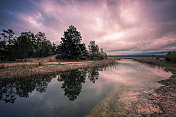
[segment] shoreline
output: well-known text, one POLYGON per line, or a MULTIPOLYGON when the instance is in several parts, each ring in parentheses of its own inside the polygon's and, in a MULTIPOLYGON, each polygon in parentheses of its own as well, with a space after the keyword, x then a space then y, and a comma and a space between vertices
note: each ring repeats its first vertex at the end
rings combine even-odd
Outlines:
POLYGON ((27 77, 36 76, 40 75, 57 74, 61 72, 65 72, 67 71, 81 69, 85 68, 98 67, 102 67, 116 62, 112 59, 103 59, 105 60, 91 61, 87 61, 69 62, 44 62, 46 63, 38 62, 40 63, 36 62, 18 63, 4 63, 0 64, 0 78, 10 78, 27 77))

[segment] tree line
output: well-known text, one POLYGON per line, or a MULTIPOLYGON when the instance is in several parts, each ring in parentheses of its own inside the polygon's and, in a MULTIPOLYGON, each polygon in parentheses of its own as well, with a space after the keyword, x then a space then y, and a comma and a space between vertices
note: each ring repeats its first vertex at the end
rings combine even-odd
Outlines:
POLYGON ((82 39, 81 33, 72 25, 65 31, 64 30, 64 34, 59 45, 54 44, 56 43, 51 43, 47 38, 43 32, 39 32, 35 34, 29 31, 30 32, 23 32, 19 35, 21 36, 16 37, 15 34, 12 29, 4 30, 3 29, 0 35, 0 60, 10 60, 23 59, 31 57, 37 58, 35 57, 44 57, 57 54, 56 58, 60 59, 69 60, 81 60, 90 59, 92 60, 103 59, 107 57, 107 55, 101 48, 99 51, 99 47, 100 46, 96 45, 95 41, 90 41, 89 45, 88 46, 88 51, 84 43, 81 43, 82 39))
POLYGON ((20 36, 16 37, 14 32, 10 29, 8 30, 3 30, 1 34, 0 43, 0 59, 3 60, 9 60, 22 59, 32 57, 43 57, 51 55, 56 54, 56 46, 53 42, 53 44, 46 38, 45 33, 39 32, 36 34, 33 33, 29 31, 30 32, 22 32, 20 36))

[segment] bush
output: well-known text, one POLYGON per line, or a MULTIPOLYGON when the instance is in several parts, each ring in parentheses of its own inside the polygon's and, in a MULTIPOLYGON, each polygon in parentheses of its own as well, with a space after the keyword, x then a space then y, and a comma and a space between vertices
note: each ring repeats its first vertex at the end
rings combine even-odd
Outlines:
POLYGON ((96 58, 97 56, 98 60, 103 60, 105 57, 103 54, 99 53, 95 56, 96 58))
POLYGON ((166 56, 166 61, 175 62, 176 62, 176 52, 168 52, 168 54, 166 56))
POLYGON ((92 60, 101 60, 106 59, 106 56, 100 53, 95 54, 91 55, 88 57, 92 60))

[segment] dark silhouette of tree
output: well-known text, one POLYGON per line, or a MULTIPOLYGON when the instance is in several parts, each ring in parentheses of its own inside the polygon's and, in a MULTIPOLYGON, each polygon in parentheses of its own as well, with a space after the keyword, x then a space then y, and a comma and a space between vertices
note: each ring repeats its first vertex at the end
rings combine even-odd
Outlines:
POLYGON ((14 52, 13 45, 14 47, 16 37, 14 35, 15 33, 10 29, 6 30, 3 30, 1 34, 3 38, 3 40, 1 42, 1 50, 4 55, 1 56, 5 56, 2 58, 12 60, 14 59, 13 56, 13 50, 14 52))
POLYGON ((82 39, 81 34, 81 33, 77 31, 76 27, 75 27, 71 25, 64 33, 64 36, 65 37, 61 38, 60 47, 59 45, 60 52, 59 50, 61 58, 69 60, 78 60, 84 55, 82 55, 84 52, 86 48, 85 48, 84 44, 81 44, 82 39))
POLYGON ((103 57, 104 60, 105 58, 106 60, 107 56, 106 52, 103 51, 103 48, 101 48, 100 53, 103 57))
POLYGON ((80 59, 87 59, 88 55, 88 52, 84 43, 83 44, 79 44, 79 46, 81 50, 81 55, 80 59))
POLYGON ((20 59, 31 57, 29 56, 31 55, 33 50, 31 49, 33 49, 32 45, 33 47, 32 43, 33 44, 31 40, 35 39, 34 38, 34 34, 31 32, 22 32, 21 34, 17 39, 17 44, 16 42, 17 46, 18 54, 19 54, 17 58, 21 58, 20 59))
POLYGON ((95 44, 95 41, 90 41, 89 46, 88 44, 89 50, 89 54, 91 55, 95 55, 99 53, 99 49, 98 45, 95 44))
POLYGON ((52 49, 51 51, 52 47, 51 42, 48 40, 47 39, 45 36, 45 33, 39 32, 35 35, 36 41, 36 47, 37 45, 36 49, 37 57, 43 57, 48 56, 52 54, 52 49))
POLYGON ((89 58, 93 60, 101 60, 107 58, 107 54, 104 52, 103 51, 102 47, 100 52, 99 53, 99 49, 98 45, 96 45, 95 41, 90 41, 89 46, 88 44, 89 52, 89 58))
POLYGON ((6 60, 7 56, 6 43, 1 37, 0 39, 0 60, 6 60))
POLYGON ((57 53, 57 45, 54 43, 53 42, 51 47, 52 55, 58 54, 57 53))
POLYGON ((56 54, 56 51, 57 47, 55 43, 51 44, 51 42, 46 38, 45 33, 39 32, 35 35, 31 32, 22 32, 20 36, 19 37, 15 37, 14 35, 15 33, 10 29, 8 30, 3 30, 2 34, 1 32, 0 43, 0 60, 9 60, 22 59, 30 57, 45 57, 47 56, 56 54))
POLYGON ((14 32, 10 29, 6 30, 3 30, 0 35, 0 60, 10 60, 23 59, 31 57, 44 57, 52 55, 59 54, 57 57, 58 59, 73 60, 85 60, 89 58, 93 60, 96 59, 103 59, 107 57, 106 53, 102 51, 104 50, 102 48, 100 52, 99 51, 99 47, 95 43, 95 41, 91 41, 89 45, 89 52, 88 52, 84 43, 81 43, 82 39, 81 34, 75 27, 71 25, 64 33, 63 39, 62 37, 60 45, 56 45, 56 44, 50 42, 45 35, 45 33, 39 32, 35 34, 29 31, 30 32, 22 32, 20 36, 16 37, 14 32))

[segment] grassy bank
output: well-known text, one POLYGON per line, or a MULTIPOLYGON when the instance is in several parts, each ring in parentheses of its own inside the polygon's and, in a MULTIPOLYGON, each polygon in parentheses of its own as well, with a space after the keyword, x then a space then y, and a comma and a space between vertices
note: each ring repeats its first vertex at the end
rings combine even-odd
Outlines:
MULTIPOLYGON (((159 106, 162 111, 161 113, 155 113, 150 116, 175 116, 176 114, 176 65, 175 63, 167 62, 164 58, 160 58, 142 57, 132 57, 127 59, 132 59, 139 62, 146 63, 154 65, 157 65, 161 67, 166 71, 170 71, 173 74, 169 79, 160 81, 158 82, 164 85, 162 86, 153 93, 151 97, 152 97, 151 99, 156 106, 159 106)), ((118 59, 123 59, 121 58, 115 58, 118 59)))
POLYGON ((0 66, 0 78, 11 78, 26 77, 39 75, 52 74, 66 71, 79 69, 82 68, 96 67, 103 66, 113 63, 115 61, 112 59, 104 59, 106 60, 94 61, 89 61, 71 62, 60 62, 52 61, 54 62, 47 61, 49 62, 43 61, 38 62, 38 61, 33 62, 29 62, 11 63, 1 63, 0 66))

